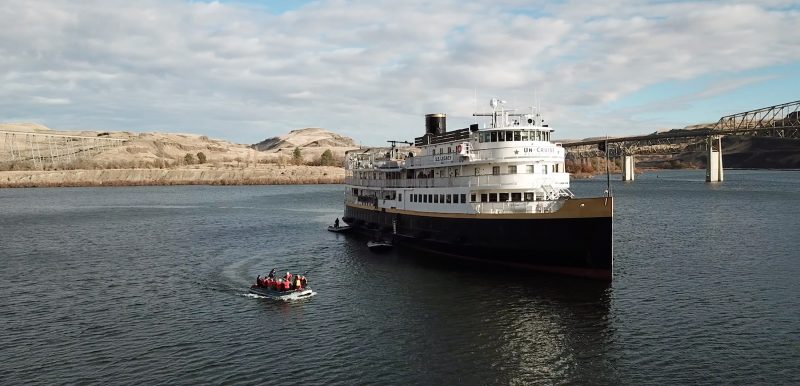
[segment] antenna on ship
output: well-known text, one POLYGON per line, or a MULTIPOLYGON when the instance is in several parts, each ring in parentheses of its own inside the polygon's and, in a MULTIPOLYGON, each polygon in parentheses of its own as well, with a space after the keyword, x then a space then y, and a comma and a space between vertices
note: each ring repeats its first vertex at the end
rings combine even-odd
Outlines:
POLYGON ((607 197, 611 197, 612 193, 611 194, 610 175, 609 162, 608 141, 608 135, 606 135, 604 146, 606 162, 607 184, 606 195, 607 197))
POLYGON ((413 143, 407 141, 391 140, 386 141, 389 142, 391 145, 391 150, 390 148, 391 156, 394 157, 396 156, 395 151, 397 151, 396 146, 397 143, 402 143, 410 145, 413 145, 413 143))
POLYGON ((473 112, 476 113, 478 112, 478 106, 477 93, 477 89, 474 89, 474 108, 473 112))

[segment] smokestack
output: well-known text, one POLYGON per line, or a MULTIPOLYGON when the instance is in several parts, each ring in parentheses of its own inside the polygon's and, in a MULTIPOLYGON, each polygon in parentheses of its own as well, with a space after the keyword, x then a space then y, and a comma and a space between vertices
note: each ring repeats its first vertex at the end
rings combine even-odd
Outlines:
POLYGON ((435 134, 433 135, 444 134, 446 131, 446 114, 440 113, 434 114, 428 114, 425 116, 426 122, 426 134, 435 134))

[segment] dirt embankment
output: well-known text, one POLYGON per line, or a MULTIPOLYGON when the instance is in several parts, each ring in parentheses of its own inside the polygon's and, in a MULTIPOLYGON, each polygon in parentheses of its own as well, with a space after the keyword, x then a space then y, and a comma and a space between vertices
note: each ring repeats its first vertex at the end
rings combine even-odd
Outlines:
POLYGON ((170 169, 121 169, 30 171, 0 171, 0 187, 59 187, 92 186, 136 186, 159 185, 251 185, 274 184, 331 184, 342 183, 344 179, 344 168, 328 166, 294 166, 260 165, 244 168, 217 168, 199 165, 195 167, 185 167, 170 169))

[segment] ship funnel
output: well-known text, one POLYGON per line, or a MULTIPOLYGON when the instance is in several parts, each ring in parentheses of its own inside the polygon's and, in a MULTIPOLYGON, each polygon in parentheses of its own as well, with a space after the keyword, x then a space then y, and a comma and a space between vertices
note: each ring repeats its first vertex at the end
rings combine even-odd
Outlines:
POLYGON ((446 114, 440 113, 434 114, 428 114, 425 116, 426 122, 426 134, 433 134, 435 135, 440 134, 444 134, 446 131, 446 114))

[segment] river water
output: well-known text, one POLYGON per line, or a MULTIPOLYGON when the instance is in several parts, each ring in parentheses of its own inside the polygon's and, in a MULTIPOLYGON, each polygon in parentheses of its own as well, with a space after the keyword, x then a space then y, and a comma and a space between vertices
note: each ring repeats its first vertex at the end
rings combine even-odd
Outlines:
MULTIPOLYGON (((369 252, 362 239, 325 232, 325 227, 342 214, 342 186, 150 187, 27 189, 0 189, 0 384, 106 383, 121 384, 245 384, 283 382, 310 384, 438 384, 623 383, 799 384, 800 378, 800 255, 797 236, 800 223, 800 171, 727 171, 725 183, 706 184, 703 171, 673 171, 644 174, 632 183, 612 182, 615 199, 614 276, 612 284, 542 275, 527 275, 443 262, 402 250, 378 256, 369 252), (274 267, 280 271, 307 272, 317 297, 289 304, 248 295, 248 284, 274 267)), ((573 181, 573 191, 580 196, 600 195, 606 179, 573 181)))

